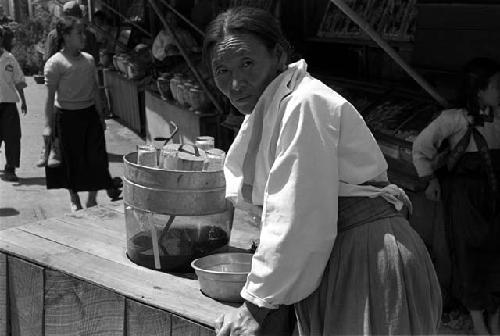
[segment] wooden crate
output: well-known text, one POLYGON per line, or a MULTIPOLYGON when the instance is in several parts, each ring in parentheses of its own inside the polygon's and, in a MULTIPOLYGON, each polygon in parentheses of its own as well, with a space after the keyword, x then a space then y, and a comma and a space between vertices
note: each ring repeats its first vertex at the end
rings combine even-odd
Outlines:
POLYGON ((125 78, 122 74, 116 71, 105 69, 103 73, 104 79, 104 86, 110 98, 111 112, 118 117, 122 123, 140 135, 144 134, 145 121, 144 114, 144 88, 141 81, 136 81, 125 78))

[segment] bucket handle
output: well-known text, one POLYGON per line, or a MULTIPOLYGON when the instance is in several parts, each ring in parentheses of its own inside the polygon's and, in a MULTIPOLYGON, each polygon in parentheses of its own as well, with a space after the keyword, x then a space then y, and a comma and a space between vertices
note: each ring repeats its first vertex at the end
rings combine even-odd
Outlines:
MULTIPOLYGON (((195 151, 195 156, 198 157, 200 156, 199 149, 196 145, 192 145, 195 151)), ((184 144, 181 144, 178 149, 179 152, 184 152, 188 153, 184 148, 184 144)))

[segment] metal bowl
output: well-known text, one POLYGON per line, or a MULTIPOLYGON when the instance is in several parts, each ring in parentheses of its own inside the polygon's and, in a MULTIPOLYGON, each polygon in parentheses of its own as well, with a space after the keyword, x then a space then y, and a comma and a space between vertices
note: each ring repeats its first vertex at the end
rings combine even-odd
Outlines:
POLYGON ((229 302, 242 302, 243 300, 240 295, 241 290, 246 282, 249 273, 251 269, 252 254, 246 253, 221 253, 208 256, 194 260, 191 265, 197 274, 201 290, 204 294, 214 299, 229 302))

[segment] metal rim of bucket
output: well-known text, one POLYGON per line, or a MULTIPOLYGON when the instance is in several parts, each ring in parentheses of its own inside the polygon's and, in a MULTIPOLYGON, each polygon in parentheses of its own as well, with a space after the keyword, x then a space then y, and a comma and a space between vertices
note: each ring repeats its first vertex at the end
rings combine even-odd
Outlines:
POLYGON ((171 169, 167 170, 157 167, 155 167, 143 166, 129 160, 128 158, 133 155, 137 155, 137 151, 135 151, 123 155, 123 162, 138 169, 142 169, 156 171, 160 171, 176 173, 188 173, 196 175, 198 174, 203 175, 216 175, 220 174, 224 171, 223 170, 209 171, 199 171, 179 170, 175 170, 171 169))

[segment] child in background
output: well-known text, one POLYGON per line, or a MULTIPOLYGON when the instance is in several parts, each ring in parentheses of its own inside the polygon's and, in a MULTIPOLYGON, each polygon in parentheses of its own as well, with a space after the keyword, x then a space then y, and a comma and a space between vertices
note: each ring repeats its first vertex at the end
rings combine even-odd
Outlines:
POLYGON ((5 141, 5 152, 6 162, 4 171, 3 180, 13 182, 19 180, 16 174, 16 170, 20 165, 20 149, 21 129, 20 120, 16 104, 21 97, 21 111, 24 116, 27 112, 27 108, 23 90, 27 85, 22 71, 19 64, 13 55, 5 49, 4 44, 6 35, 4 28, 0 27, 0 144, 5 141))
POLYGON ((84 46, 84 25, 77 17, 65 16, 60 19, 56 27, 59 39, 60 51, 54 54, 45 64, 45 75, 48 94, 45 109, 45 132, 51 136, 55 135, 59 138, 62 161, 59 167, 46 167, 47 188, 67 188, 70 194, 71 208, 74 211, 82 209, 78 191, 88 191, 86 207, 91 207, 97 204, 96 198, 98 189, 113 188, 113 183, 108 170, 108 160, 105 146, 104 125, 104 118, 97 88, 97 76, 94 58, 89 54, 81 51, 84 46))
POLYGON ((452 260, 452 292, 470 312, 476 334, 500 334, 500 300, 494 293, 500 291, 500 189, 498 182, 500 175, 500 64, 490 59, 480 58, 472 61, 465 67, 462 87, 458 97, 459 106, 455 109, 446 110, 426 128, 421 133, 413 143, 413 160, 419 176, 428 182, 426 196, 433 201, 443 200, 446 211, 446 235, 449 243, 452 260), (446 141, 451 151, 446 156, 446 167, 439 162, 438 148, 446 141), (486 323, 484 314, 488 314, 488 327, 486 323))

